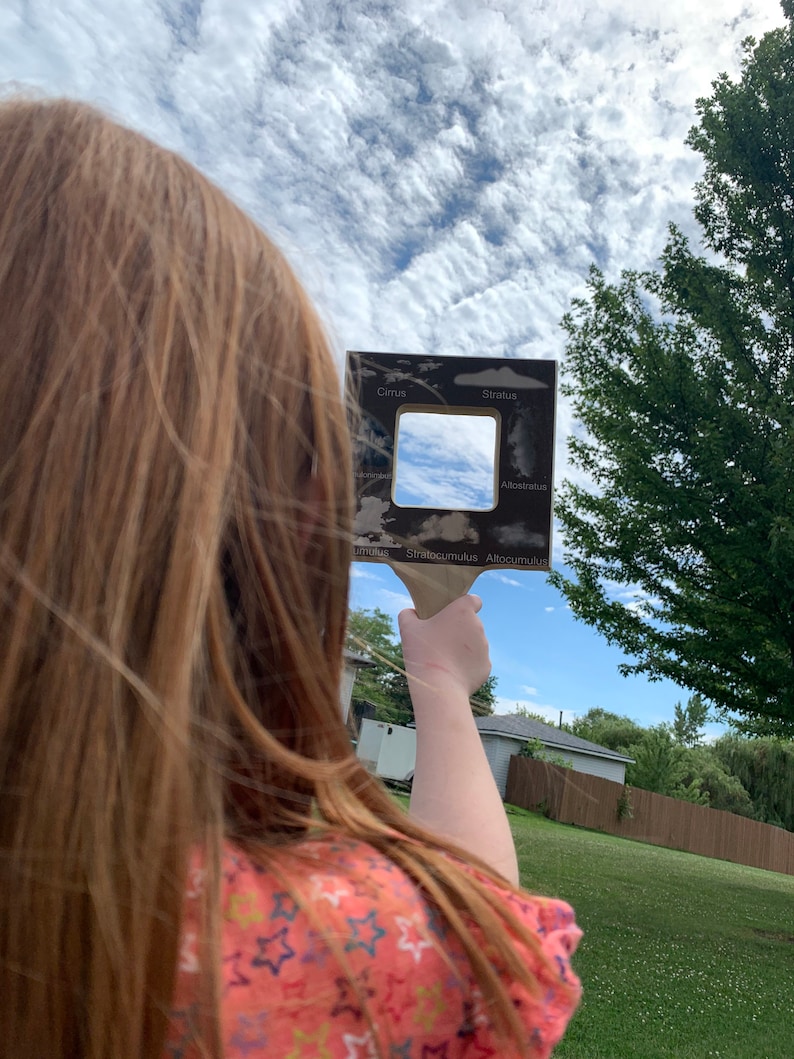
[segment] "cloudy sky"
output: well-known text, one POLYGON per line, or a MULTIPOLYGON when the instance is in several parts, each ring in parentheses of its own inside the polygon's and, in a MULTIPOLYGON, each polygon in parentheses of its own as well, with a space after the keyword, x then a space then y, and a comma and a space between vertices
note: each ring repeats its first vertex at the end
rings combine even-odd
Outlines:
MULTIPOLYGON (((777 0, 677 0, 645 5, 629 0, 127 0, 3 0, 0 4, 0 82, 88 100, 189 157, 249 211, 283 247, 321 309, 340 362, 345 348, 455 355, 563 358, 560 318, 582 289, 591 262, 614 278, 624 268, 653 267, 671 220, 697 237, 691 221, 692 187, 700 172, 698 160, 682 143, 695 117, 694 104, 721 70, 737 73, 740 41, 784 22, 777 0)), ((678 689, 617 676, 618 654, 573 620, 540 574, 505 571, 478 580, 504 710, 519 700, 556 718, 600 705, 651 723, 671 717, 678 689)), ((358 565, 354 603, 395 613, 405 603, 403 588, 384 566, 358 565)), ((565 404, 559 405, 557 477, 565 475, 565 440, 573 424, 565 404)))

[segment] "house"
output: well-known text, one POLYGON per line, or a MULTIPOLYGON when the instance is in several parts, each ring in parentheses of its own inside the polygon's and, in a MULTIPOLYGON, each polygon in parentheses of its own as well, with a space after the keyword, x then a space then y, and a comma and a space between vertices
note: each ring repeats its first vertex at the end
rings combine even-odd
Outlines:
POLYGON ((560 755, 576 771, 602 777, 623 784, 625 780, 625 768, 633 759, 571 734, 563 730, 532 719, 513 715, 497 716, 492 715, 475 719, 489 763, 501 795, 505 795, 509 758, 518 753, 528 740, 539 739, 550 754, 560 755))
MULTIPOLYGON (((576 771, 598 776, 623 784, 625 780, 625 767, 632 759, 550 725, 518 716, 488 716, 474 718, 500 794, 504 799, 510 757, 519 753, 528 740, 539 739, 550 754, 560 755, 576 771)), ((382 778, 409 781, 413 775, 416 745, 416 731, 413 721, 406 727, 365 718, 362 723, 356 754, 369 770, 382 778)))

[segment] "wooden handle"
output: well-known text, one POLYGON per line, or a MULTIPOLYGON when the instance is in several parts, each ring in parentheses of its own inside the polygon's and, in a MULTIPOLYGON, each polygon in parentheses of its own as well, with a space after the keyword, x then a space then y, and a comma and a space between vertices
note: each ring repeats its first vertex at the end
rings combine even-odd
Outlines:
POLYGON ((467 567, 437 564, 422 564, 394 562, 389 564, 408 590, 419 618, 424 619, 432 617, 453 601, 468 593, 477 576, 483 571, 481 567, 467 567))

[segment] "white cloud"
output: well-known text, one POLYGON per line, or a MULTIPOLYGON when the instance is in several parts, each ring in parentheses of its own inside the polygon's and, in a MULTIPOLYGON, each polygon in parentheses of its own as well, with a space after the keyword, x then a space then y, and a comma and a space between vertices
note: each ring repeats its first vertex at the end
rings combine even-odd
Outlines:
POLYGON ((350 574, 352 578, 371 580, 382 580, 371 568, 371 564, 353 563, 350 570, 350 574))
POLYGON ((521 685, 520 689, 524 694, 532 696, 537 696, 538 692, 537 688, 525 685, 521 685))
POLYGON ((410 595, 385 589, 378 592, 378 606, 392 616, 396 616, 401 610, 408 609, 413 609, 414 605, 410 595))
MULTIPOLYGON (((720 71, 739 69, 739 41, 785 23, 777 0, 731 0, 694 6, 687 0, 649 6, 626 0, 605 3, 502 0, 490 7, 453 0, 406 0, 400 5, 314 4, 307 0, 204 0, 130 0, 119 6, 94 0, 30 0, 0 9, 0 74, 3 80, 98 102, 123 120, 186 154, 251 212, 284 248, 322 310, 339 353, 346 347, 446 354, 513 355, 561 358, 565 340, 558 323, 594 260, 613 279, 624 268, 654 267, 672 220, 692 234, 692 186, 702 170, 698 159, 682 142, 695 119, 694 105, 720 71)), ((558 476, 565 473, 564 438, 571 425, 565 401, 559 402, 558 476)))
POLYGON ((507 585, 515 587, 525 587, 521 582, 513 578, 511 578, 500 572, 491 570, 493 571, 486 571, 486 575, 507 585))

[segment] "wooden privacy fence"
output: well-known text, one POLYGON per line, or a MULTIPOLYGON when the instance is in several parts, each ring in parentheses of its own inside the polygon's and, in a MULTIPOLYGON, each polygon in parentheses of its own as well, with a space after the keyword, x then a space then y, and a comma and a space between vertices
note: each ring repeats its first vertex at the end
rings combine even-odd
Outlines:
POLYGON ((556 821, 574 824, 645 842, 787 874, 794 875, 794 833, 726 812, 663 796, 544 762, 515 756, 510 759, 505 801, 530 810, 542 807, 547 816, 556 821), (625 815, 630 806, 631 816, 625 815))

